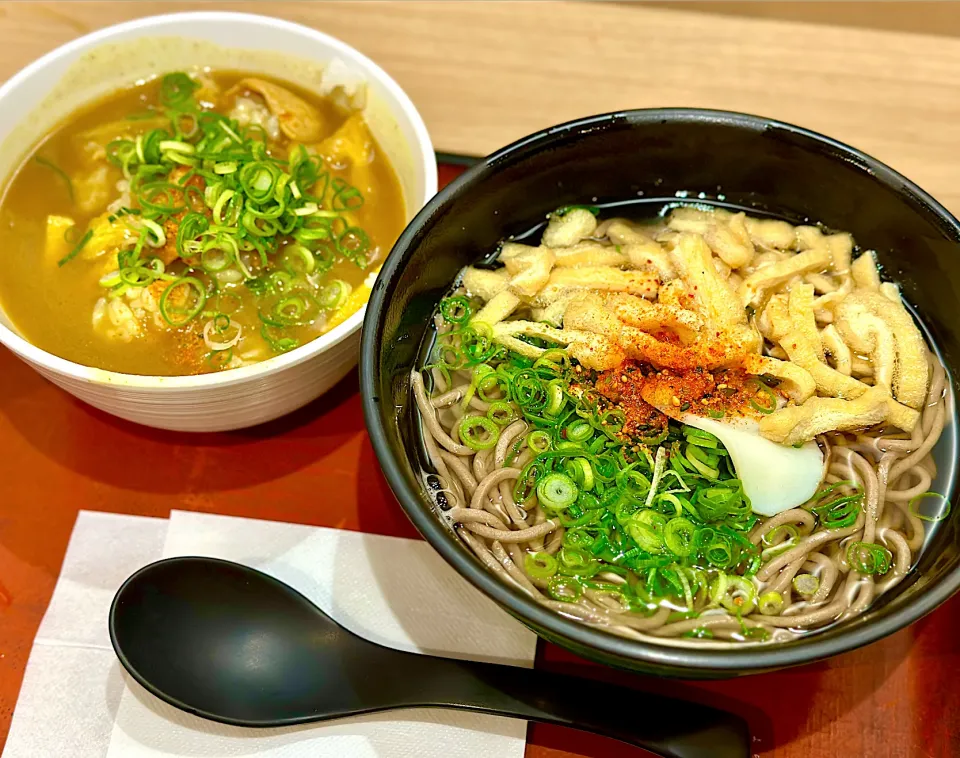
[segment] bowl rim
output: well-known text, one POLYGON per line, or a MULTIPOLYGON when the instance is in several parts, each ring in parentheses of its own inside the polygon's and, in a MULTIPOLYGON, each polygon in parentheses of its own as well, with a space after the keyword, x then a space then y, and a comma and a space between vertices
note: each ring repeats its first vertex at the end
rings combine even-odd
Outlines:
POLYGON ((454 180, 425 205, 401 235, 387 259, 369 300, 361 342, 359 377, 365 421, 376 456, 390 486, 404 511, 425 539, 461 576, 527 625, 611 659, 624 659, 652 666, 662 666, 694 676, 701 672, 713 675, 752 673, 808 663, 859 648, 900 630, 939 606, 960 588, 960 563, 928 589, 887 615, 868 624, 842 631, 830 640, 815 634, 784 646, 757 644, 732 649, 676 647, 622 637, 561 616, 495 576, 456 541, 449 539, 449 530, 404 476, 399 455, 391 447, 380 409, 378 356, 381 323, 394 289, 393 282, 405 265, 408 252, 414 249, 422 231, 453 197, 518 152, 547 148, 556 138, 570 132, 585 132, 620 121, 632 124, 663 122, 725 124, 754 131, 781 130, 833 151, 883 183, 925 204, 960 240, 960 223, 944 206, 906 177, 861 150, 811 130, 771 118, 737 112, 697 108, 657 108, 616 111, 573 120, 525 136, 487 156, 454 180))
MULTIPOLYGON (((229 11, 187 11, 153 15, 111 25, 81 36, 55 48, 29 63, 0 86, 0 103, 12 91, 50 64, 67 55, 105 43, 117 36, 144 29, 157 29, 186 22, 205 24, 231 22, 269 26, 287 33, 310 37, 326 45, 337 55, 345 57, 350 64, 360 64, 368 78, 379 82, 389 91, 412 126, 416 138, 408 144, 415 164, 420 161, 424 175, 424 190, 421 198, 404 198, 411 208, 419 207, 437 193, 438 174, 434 148, 424 120, 409 96, 391 76, 373 60, 342 40, 303 24, 258 14, 229 11)), ((148 391, 229 386, 250 381, 305 362, 348 338, 361 328, 366 310, 366 302, 353 314, 328 332, 299 347, 255 364, 216 373, 184 376, 142 375, 105 370, 68 360, 38 347, 0 321, 0 343, 28 362, 57 375, 97 385, 119 386, 148 391)))

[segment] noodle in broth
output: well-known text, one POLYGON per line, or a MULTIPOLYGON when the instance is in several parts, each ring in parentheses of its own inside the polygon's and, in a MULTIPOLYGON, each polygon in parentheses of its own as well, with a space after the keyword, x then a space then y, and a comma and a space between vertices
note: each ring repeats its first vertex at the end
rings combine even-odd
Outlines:
POLYGON ((906 331, 897 289, 880 281, 871 253, 852 259, 852 238, 738 215, 683 209, 654 224, 638 225, 619 218, 597 223, 595 208, 574 208, 554 213, 538 248, 504 243, 505 269, 470 269, 436 315, 437 337, 430 364, 410 377, 434 474, 427 479, 442 516, 488 569, 560 614, 630 637, 694 643, 784 640, 860 613, 908 574, 925 540, 924 523, 944 519, 948 501, 929 491, 938 477, 933 452, 952 414, 948 375, 921 335, 906 331), (724 444, 708 430, 711 420, 744 425, 763 441, 818 457, 814 494, 759 514, 724 444), (709 256, 713 273, 691 272, 681 245, 709 256), (606 311, 620 314, 619 329, 587 331, 606 311), (821 354, 812 365, 801 356, 805 338, 821 354), (877 302, 875 294, 891 304, 875 313, 856 304, 877 302), (807 315, 797 306, 803 295, 814 299, 807 315), (894 322, 898 331, 886 337, 878 330, 894 322), (809 395, 801 394, 806 377, 814 377, 809 395), (732 322, 717 316, 731 303, 732 322), (931 514, 930 500, 945 507, 931 514))

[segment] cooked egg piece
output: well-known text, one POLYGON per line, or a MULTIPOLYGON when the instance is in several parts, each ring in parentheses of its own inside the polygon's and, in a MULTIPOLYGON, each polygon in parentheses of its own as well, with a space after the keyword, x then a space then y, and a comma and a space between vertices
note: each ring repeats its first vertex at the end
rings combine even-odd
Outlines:
POLYGON ((723 421, 686 414, 680 418, 681 422, 714 435, 721 441, 730 455, 737 473, 754 512, 764 516, 772 516, 805 503, 814 495, 821 481, 823 469, 823 454, 816 442, 811 441, 798 448, 777 444, 760 436, 758 422, 744 418, 723 421))
POLYGON ((55 264, 70 252, 73 246, 66 238, 66 232, 76 224, 72 218, 58 215, 48 215, 46 222, 45 258, 48 263, 55 264))

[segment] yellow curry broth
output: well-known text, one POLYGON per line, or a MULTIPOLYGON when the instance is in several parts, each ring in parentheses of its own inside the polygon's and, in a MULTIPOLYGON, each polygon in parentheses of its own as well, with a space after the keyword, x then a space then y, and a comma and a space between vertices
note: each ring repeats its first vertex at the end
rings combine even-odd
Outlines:
MULTIPOLYGON (((26 339, 45 350, 78 363, 126 373, 154 375, 196 374, 216 370, 217 363, 203 339, 203 318, 176 329, 158 319, 144 319, 142 334, 128 341, 112 339, 93 327, 93 310, 105 293, 99 279, 117 268, 117 246, 130 247, 137 233, 121 222, 108 223, 108 206, 122 194, 117 185, 124 177, 121 169, 105 160, 105 146, 114 139, 131 139, 168 124, 159 105, 159 79, 118 93, 79 112, 47 136, 24 161, 6 189, 0 207, 0 306, 26 339), (77 256, 60 267, 56 264, 75 247, 89 227, 93 235, 77 256)), ((365 203, 358 209, 343 214, 348 223, 363 228, 370 240, 366 269, 340 256, 323 280, 341 279, 353 289, 344 302, 309 325, 287 327, 284 332, 303 345, 336 325, 361 307, 370 291, 363 283, 380 264, 405 224, 402 191, 393 168, 369 132, 361 114, 348 112, 329 99, 261 76, 256 80, 288 89, 311 105, 320 115, 322 139, 306 145, 308 152, 322 156, 331 179, 338 176, 361 191, 365 203)), ((249 363, 274 356, 277 351, 261 338, 257 299, 242 283, 222 288, 230 294, 216 302, 208 302, 208 309, 225 311, 244 330, 233 354, 257 354, 249 363)), ((201 105, 226 114, 233 102, 232 88, 250 75, 233 72, 216 72, 200 76, 202 87, 194 94, 201 105)), ((268 143, 271 155, 285 159, 297 143, 283 134, 268 143)), ((246 89, 241 96, 256 100, 260 93, 246 89)), ((177 221, 171 217, 164 226, 174 232, 177 221)), ((173 268, 185 266, 178 258, 173 268)), ((271 254, 271 265, 280 255, 271 254)))

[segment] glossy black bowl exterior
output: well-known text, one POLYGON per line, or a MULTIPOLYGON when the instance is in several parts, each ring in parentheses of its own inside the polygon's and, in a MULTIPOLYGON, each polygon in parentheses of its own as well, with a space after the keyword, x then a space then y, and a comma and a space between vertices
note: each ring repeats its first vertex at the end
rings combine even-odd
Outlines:
POLYGON ((902 284, 905 297, 916 306, 940 347, 953 376, 960 376, 960 335, 954 329, 960 318, 960 223, 936 201, 900 174, 857 150, 801 128, 753 116, 704 110, 668 109, 616 113, 571 122, 527 137, 486 158, 438 194, 407 227, 384 265, 369 302, 363 332, 360 375, 366 421, 377 456, 395 495, 419 531, 463 576, 540 635, 586 656, 615 666, 686 677, 729 676, 808 662, 856 648, 896 631, 935 608, 960 587, 960 516, 955 505, 913 574, 861 616, 817 634, 787 644, 729 649, 679 648, 624 639, 559 616, 491 574, 438 518, 418 476, 422 461, 409 380, 431 313, 460 270, 491 252, 502 238, 529 230, 555 208, 569 204, 648 199, 652 210, 678 198, 718 200, 799 223, 809 221, 851 232, 864 249, 874 248, 886 274, 902 284))

